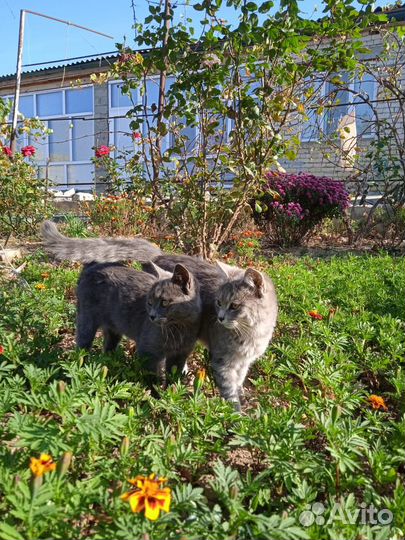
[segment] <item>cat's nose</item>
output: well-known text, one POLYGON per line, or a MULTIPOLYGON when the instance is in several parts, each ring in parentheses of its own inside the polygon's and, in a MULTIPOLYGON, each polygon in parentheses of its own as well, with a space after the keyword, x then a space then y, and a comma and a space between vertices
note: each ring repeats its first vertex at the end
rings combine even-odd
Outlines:
POLYGON ((150 318, 150 319, 152 322, 156 319, 156 315, 152 315, 151 313, 150 318))
POLYGON ((224 320, 224 316, 218 316, 218 320, 221 322, 225 321, 224 320))

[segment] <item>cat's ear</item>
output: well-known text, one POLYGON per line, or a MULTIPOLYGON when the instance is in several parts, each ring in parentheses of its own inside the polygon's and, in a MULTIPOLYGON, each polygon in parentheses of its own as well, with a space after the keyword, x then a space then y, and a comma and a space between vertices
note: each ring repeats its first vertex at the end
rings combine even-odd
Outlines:
POLYGON ((229 279, 240 277, 241 271, 242 270, 238 268, 219 261, 216 261, 216 263, 219 268, 224 275, 229 279))
POLYGON ((143 270, 148 273, 151 274, 160 280, 166 279, 170 279, 172 276, 172 274, 163 269, 157 265, 150 261, 151 262, 147 262, 142 265, 143 270))
POLYGON ((219 261, 215 262, 223 274, 228 278, 229 276, 229 265, 226 264, 219 261))
POLYGON ((258 271, 252 268, 248 268, 245 272, 244 278, 244 282, 255 289, 256 293, 259 298, 262 298, 266 290, 265 280, 262 274, 258 271))
POLYGON ((172 282, 180 286, 184 294, 189 294, 192 284, 192 277, 189 271, 184 266, 180 264, 176 264, 173 274, 171 278, 172 282))

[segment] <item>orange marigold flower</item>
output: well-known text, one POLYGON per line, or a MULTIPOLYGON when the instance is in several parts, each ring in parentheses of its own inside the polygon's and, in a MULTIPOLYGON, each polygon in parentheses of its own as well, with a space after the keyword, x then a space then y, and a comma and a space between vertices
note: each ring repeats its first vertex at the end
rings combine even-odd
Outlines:
POLYGON ((135 488, 121 495, 121 499, 129 502, 132 511, 138 513, 144 511, 146 518, 153 521, 158 518, 161 510, 169 513, 171 501, 171 489, 167 487, 163 488, 162 485, 167 482, 167 478, 156 478, 154 473, 148 477, 138 476, 133 479, 128 480, 135 488))
POLYGON ((199 381, 204 382, 206 378, 206 370, 204 368, 197 370, 197 376, 199 381))
POLYGON ((46 289, 46 285, 42 283, 37 283, 35 286, 36 289, 38 290, 42 290, 46 289))
POLYGON ((388 408, 385 402, 383 397, 376 395, 372 394, 374 395, 370 395, 368 399, 372 407, 377 410, 382 409, 386 411, 388 410, 388 408))
POLYGON ((37 458, 31 457, 30 464, 30 468, 32 472, 35 477, 41 477, 46 473, 56 470, 56 464, 53 460, 52 456, 45 454, 41 454, 39 459, 37 458))
POLYGON ((43 272, 42 274, 41 272, 41 277, 44 279, 48 279, 50 276, 49 272, 43 272))
POLYGON ((238 247, 244 247, 244 243, 245 242, 242 241, 238 242, 238 247))
POLYGON ((247 243, 247 246, 252 248, 253 247, 255 246, 254 242, 250 241, 247 243))
POLYGON ((323 316, 320 314, 319 314, 317 310, 312 310, 308 312, 308 314, 312 319, 321 320, 323 319, 323 316))

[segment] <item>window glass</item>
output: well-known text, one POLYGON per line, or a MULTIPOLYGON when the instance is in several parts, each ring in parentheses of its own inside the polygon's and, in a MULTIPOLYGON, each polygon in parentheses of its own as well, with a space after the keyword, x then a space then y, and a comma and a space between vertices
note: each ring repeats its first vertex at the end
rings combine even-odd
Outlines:
POLYGON ((144 96, 144 101, 150 110, 153 104, 158 108, 159 92, 159 78, 153 79, 147 79, 146 84, 146 93, 144 96))
POLYGON ((93 154, 92 148, 94 144, 93 132, 94 122, 89 120, 73 119, 72 122, 73 127, 72 130, 72 161, 89 161, 93 154))
POLYGON ((75 164, 67 166, 67 179, 69 186, 75 186, 78 191, 84 191, 93 189, 94 185, 94 166, 91 164, 75 164))
POLYGON ((365 102, 363 98, 373 100, 375 95, 376 81, 372 76, 367 74, 363 79, 356 80, 354 86, 355 95, 354 100, 356 120, 357 134, 359 137, 366 136, 370 136, 372 133, 372 123, 374 119, 374 114, 371 106, 365 102))
POLYGON ((33 131, 28 138, 28 144, 34 146, 36 150, 35 158, 37 162, 45 162, 47 159, 48 137, 41 135, 41 131, 33 131))
POLYGON ((50 161, 57 162, 61 162, 70 161, 70 139, 71 137, 70 120, 54 120, 49 122, 49 128, 54 131, 49 136, 49 155, 50 161))
POLYGON ((318 139, 319 133, 320 115, 318 115, 317 111, 322 94, 323 84, 321 80, 306 78, 304 81, 301 96, 305 110, 305 118, 300 113, 297 117, 298 119, 298 133, 301 127, 301 141, 309 141, 318 139))
POLYGON ((25 118, 30 118, 34 117, 34 96, 30 95, 31 96, 26 96, 22 95, 21 97, 20 95, 19 106, 19 112, 23 114, 25 118))
MULTIPOLYGON (((111 107, 116 108, 118 107, 130 109, 133 105, 133 104, 129 96, 122 94, 122 89, 123 83, 115 83, 110 85, 111 101, 111 107)), ((132 90, 132 99, 135 104, 136 102, 137 90, 132 90)))
POLYGON ((37 115, 41 117, 46 116, 55 116, 63 114, 63 93, 59 91, 57 92, 50 92, 42 94, 37 94, 36 98, 37 102, 37 115))
POLYGON ((326 98, 330 97, 329 101, 333 101, 330 108, 327 109, 325 130, 327 135, 333 135, 338 131, 341 121, 351 110, 350 105, 352 96, 346 87, 349 83, 349 75, 347 72, 343 72, 340 77, 343 84, 335 84, 329 81, 326 84, 326 98))
POLYGON ((127 118, 114 118, 114 145, 116 146, 118 153, 127 150, 133 150, 132 132, 129 126, 131 119, 127 118))
POLYGON ((57 185, 62 185, 66 184, 65 175, 65 167, 62 165, 50 165, 48 168, 48 177, 52 182, 53 183, 57 185))
POLYGON ((93 112, 93 87, 85 87, 85 88, 66 90, 65 94, 66 96, 66 113, 71 114, 89 112, 93 112))

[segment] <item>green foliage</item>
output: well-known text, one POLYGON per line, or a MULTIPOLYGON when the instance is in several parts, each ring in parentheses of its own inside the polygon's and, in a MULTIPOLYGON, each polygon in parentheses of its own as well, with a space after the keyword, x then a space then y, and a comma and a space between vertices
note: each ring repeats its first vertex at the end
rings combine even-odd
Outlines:
POLYGON ((245 411, 241 417, 214 394, 209 380, 196 391, 192 384, 172 384, 157 401, 144 390, 136 364, 125 344, 112 356, 103 355, 100 342, 86 359, 74 349, 74 288, 79 271, 66 265, 52 266, 41 253, 29 259, 23 274, 28 286, 4 278, 0 285, 0 344, 5 348, 0 358, 0 512, 0 539, 17 539, 135 538, 150 537, 155 539, 204 538, 225 540, 235 538, 313 539, 338 538, 402 538, 404 530, 404 475, 403 426, 405 382, 403 364, 405 350, 403 302, 405 283, 402 261, 382 253, 374 256, 344 257, 323 260, 284 256, 255 262, 275 280, 281 310, 275 338, 263 359, 251 369, 245 411), (133 514, 119 495, 128 490, 127 478, 152 472, 168 477, 173 496, 171 511, 152 523, 141 514, 133 514), (341 501, 345 512, 354 512, 362 502, 393 511, 395 521, 390 525, 328 522, 335 501, 341 501), (33 497, 28 459, 48 451, 59 464, 67 452, 73 452, 72 464, 62 476, 58 471, 46 474, 33 497), (325 505, 325 524, 301 525, 300 514, 316 501, 325 505), (389 411, 373 410, 368 400, 371 393, 384 397, 389 411), (316 309, 324 319, 312 320, 307 311, 316 309))
POLYGON ((292 117, 304 119, 310 102, 308 80, 316 74, 325 76, 344 70, 354 71, 357 64, 356 54, 364 50, 361 40, 361 31, 373 20, 369 2, 360 15, 353 7, 352 1, 323 2, 325 17, 320 21, 306 20, 295 0, 283 1, 278 10, 260 18, 257 13, 268 13, 273 6, 272 2, 248 2, 242 5, 241 0, 228 0, 227 8, 238 22, 232 26, 221 18, 222 1, 210 0, 190 5, 202 16, 200 31, 194 32, 191 19, 176 21, 174 6, 164 13, 163 6, 149 5, 149 13, 143 24, 136 24, 136 46, 150 49, 144 57, 124 46, 120 47, 122 54, 111 70, 118 80, 124 80, 123 91, 130 96, 133 89, 137 89, 144 98, 143 103, 137 102, 128 114, 132 119, 131 129, 143 131, 140 152, 151 192, 153 209, 162 208, 180 247, 210 257, 227 241, 249 201, 264 180, 266 171, 277 166, 281 158, 294 159, 299 145, 299 138, 292 133, 289 124, 292 117), (161 82, 152 94, 148 77, 159 73, 161 82), (197 128, 197 135, 191 135, 187 128, 197 128), (232 186, 226 185, 232 177, 232 186))
POLYGON ((89 202, 85 202, 81 204, 81 209, 84 214, 89 220, 94 231, 98 234, 107 236, 122 235, 127 235, 129 236, 141 233, 145 234, 145 229, 150 220, 152 208, 143 198, 137 197, 136 193, 131 191, 118 195, 102 195, 96 196, 94 200, 89 202))
POLYGON ((0 235, 6 238, 6 243, 12 234, 17 237, 36 233, 38 224, 51 214, 51 207, 46 203, 45 194, 46 180, 38 178, 36 170, 32 164, 25 161, 21 155, 16 155, 12 160, 4 155, 0 155, 0 235))
MULTIPOLYGON (((38 178, 37 170, 30 158, 25 158, 19 151, 13 156, 9 147, 5 146, 0 141, 0 238, 5 238, 6 245, 11 235, 19 237, 29 234, 36 234, 38 224, 51 214, 51 208, 46 199, 47 180, 38 178)), ((6 120, 10 111, 10 105, 0 99, 0 135, 8 135, 7 131, 8 127, 6 120)), ((34 120, 27 120, 19 130, 28 132, 41 130, 44 126, 35 118, 34 120)))

